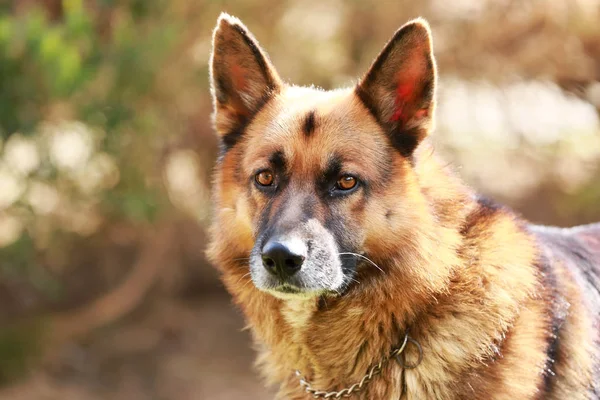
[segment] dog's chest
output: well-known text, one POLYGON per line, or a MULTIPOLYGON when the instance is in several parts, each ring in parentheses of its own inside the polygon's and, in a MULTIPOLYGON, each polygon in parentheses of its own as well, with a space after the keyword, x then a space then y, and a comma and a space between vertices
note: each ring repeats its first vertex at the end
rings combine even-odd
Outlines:
POLYGON ((285 302, 282 306, 281 313, 287 324, 289 324, 293 331, 298 332, 303 332, 308 325, 317 308, 317 305, 314 299, 296 299, 285 302))

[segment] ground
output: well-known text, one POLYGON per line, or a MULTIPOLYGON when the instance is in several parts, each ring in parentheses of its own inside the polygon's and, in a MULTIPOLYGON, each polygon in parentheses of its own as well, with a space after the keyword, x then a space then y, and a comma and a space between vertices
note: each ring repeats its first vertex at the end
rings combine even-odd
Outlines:
POLYGON ((248 332, 242 330, 244 325, 241 316, 230 303, 228 295, 221 291, 216 290, 202 295, 202 299, 159 300, 153 301, 120 324, 98 331, 84 343, 70 344, 59 350, 50 362, 34 371, 26 380, 0 391, 0 400, 98 400, 102 399, 125 400, 196 400, 207 398, 215 400, 254 399, 273 398, 271 394, 264 388, 252 366, 253 353, 248 332))

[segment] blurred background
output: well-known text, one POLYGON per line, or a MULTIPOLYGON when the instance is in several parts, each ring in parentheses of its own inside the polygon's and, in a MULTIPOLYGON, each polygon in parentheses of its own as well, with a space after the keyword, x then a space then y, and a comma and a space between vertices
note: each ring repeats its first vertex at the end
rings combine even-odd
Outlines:
POLYGON ((176 399, 270 399, 252 368, 253 351, 243 322, 203 254, 210 212, 210 176, 217 146, 210 124, 211 103, 208 84, 208 63, 212 29, 221 10, 240 17, 268 51, 284 80, 330 88, 354 84, 396 29, 410 18, 423 15, 431 22, 441 78, 435 144, 439 150, 475 188, 511 206, 535 222, 564 226, 600 220, 600 0, 431 0, 415 1, 131 0, 1 0, 0 5, 0 400, 176 399))

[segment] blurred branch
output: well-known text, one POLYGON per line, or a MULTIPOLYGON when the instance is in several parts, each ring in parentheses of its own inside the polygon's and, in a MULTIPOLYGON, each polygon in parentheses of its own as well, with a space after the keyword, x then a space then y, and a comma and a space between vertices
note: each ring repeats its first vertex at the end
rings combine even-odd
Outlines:
POLYGON ((151 233, 147 234, 136 262, 133 266, 129 275, 120 285, 111 292, 76 311, 65 314, 55 316, 52 321, 52 336, 50 340, 53 344, 76 338, 119 319, 131 312, 141 303, 147 293, 153 285, 163 266, 167 263, 173 247, 174 230, 174 224, 170 223, 156 226, 151 233))
POLYGON ((121 284, 108 294, 77 310, 58 314, 40 316, 16 323, 0 330, 0 383, 12 380, 25 372, 29 364, 50 355, 68 341, 78 339, 103 326, 113 323, 136 309, 157 280, 159 273, 168 262, 172 254, 176 228, 174 222, 158 223, 152 231, 147 233, 142 241, 139 255, 129 274, 121 284))

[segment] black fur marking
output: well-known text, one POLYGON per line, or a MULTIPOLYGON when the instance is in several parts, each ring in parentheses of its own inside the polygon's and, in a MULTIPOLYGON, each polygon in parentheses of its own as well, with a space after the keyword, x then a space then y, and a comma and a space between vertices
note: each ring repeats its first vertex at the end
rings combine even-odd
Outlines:
POLYGON ((392 145, 402 156, 409 158, 411 156, 418 145, 420 136, 418 132, 419 128, 413 128, 407 131, 403 131, 402 129, 398 129, 397 131, 392 133, 389 137, 392 145))
POLYGON ((327 165, 325 169, 321 175, 317 178, 316 183, 316 187, 318 192, 323 196, 328 196, 331 188, 335 183, 337 181, 342 170, 342 158, 338 155, 332 155, 328 161, 327 165))
POLYGON ((373 117, 378 124, 383 127, 383 124, 378 115, 377 110, 371 98, 365 90, 359 85, 355 89, 355 93, 359 98, 365 107, 373 117))
POLYGON ((327 308, 328 310, 327 301, 325 295, 321 295, 318 300, 318 306, 317 304, 318 311, 325 311, 327 308))
POLYGON ((477 195, 476 199, 475 199, 478 205, 466 218, 461 229, 461 235, 465 236, 464 235, 468 234, 472 227, 484 221, 489 219, 496 214, 503 211, 502 206, 483 196, 477 195))
MULTIPOLYGON (((333 236, 340 252, 357 252, 356 246, 350 232, 349 232, 342 216, 334 212, 327 213, 324 225, 333 236)), ((342 263, 342 270, 346 276, 351 276, 356 272, 356 268, 359 261, 357 257, 350 255, 344 255, 339 257, 342 263)))
POLYGON ((328 161, 327 167, 323 173, 323 176, 330 181, 332 180, 336 180, 341 172, 342 168, 342 158, 337 155, 333 155, 328 161))
POLYGON ((315 118, 315 111, 310 111, 307 115, 304 121, 302 130, 306 137, 309 137, 314 132, 316 124, 315 118))
POLYGON ((219 155, 218 160, 221 160, 225 155, 229 151, 238 144, 243 137, 246 129, 255 117, 266 105, 272 97, 272 93, 267 93, 256 105, 251 116, 239 115, 238 118, 238 122, 232 130, 222 136, 219 146, 219 155))
POLYGON ((286 170, 287 163, 283 151, 279 150, 272 154, 269 160, 270 164, 279 172, 285 172, 286 170))
POLYGON ((232 148, 239 142, 243 135, 244 131, 248 124, 247 119, 243 117, 238 125, 229 132, 222 136, 221 143, 222 147, 222 151, 227 152, 232 148))
POLYGON ((566 312, 563 307, 565 303, 560 301, 561 296, 558 290, 558 280, 547 256, 542 255, 537 265, 541 273, 542 278, 549 297, 549 311, 550 321, 548 341, 546 352, 547 356, 543 372, 543 379, 540 389, 540 399, 547 398, 552 392, 556 374, 555 370, 555 366, 559 361, 560 331, 566 317, 566 312))
POLYGON ((479 194, 476 195, 476 200, 479 205, 490 213, 502 209, 502 205, 487 197, 479 194))
POLYGON ((329 187, 336 181, 340 175, 342 171, 342 158, 338 155, 332 155, 329 159, 323 173, 317 181, 317 186, 325 191, 328 191, 329 187))
POLYGON ((546 351, 547 357, 544 369, 544 374, 542 392, 544 393, 551 394, 555 379, 556 374, 555 370, 555 366, 558 360, 559 355, 560 337, 560 330, 565 319, 561 319, 554 315, 553 315, 551 327, 551 333, 548 342, 548 346, 546 351))

